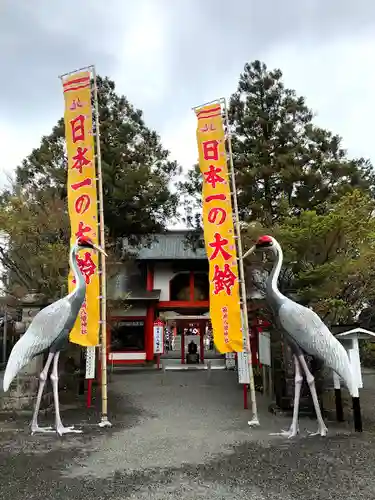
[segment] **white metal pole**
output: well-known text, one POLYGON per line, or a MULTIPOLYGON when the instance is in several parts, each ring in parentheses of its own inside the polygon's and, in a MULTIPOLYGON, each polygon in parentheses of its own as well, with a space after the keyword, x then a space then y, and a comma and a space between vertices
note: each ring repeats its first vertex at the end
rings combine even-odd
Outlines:
MULTIPOLYGON (((107 313, 106 308, 106 260, 105 256, 102 252, 100 255, 101 279, 101 321, 100 325, 101 341, 101 399, 102 405, 100 427, 111 427, 111 423, 108 419, 108 401, 107 378, 107 350, 106 317, 107 313)), ((97 170, 98 186, 99 218, 99 243, 102 249, 105 250, 105 237, 104 214, 102 168, 101 159, 100 130, 100 125, 97 82, 95 66, 92 66, 93 79, 94 83, 94 107, 95 113, 96 145, 97 170)))
POLYGON ((238 203, 236 189, 235 176, 231 138, 231 134, 229 128, 228 110, 225 97, 220 100, 222 101, 224 108, 226 132, 228 147, 229 164, 232 188, 233 203, 234 207, 235 225, 237 240, 238 256, 239 268, 240 288, 242 299, 241 298, 242 318, 242 328, 244 344, 244 350, 247 351, 248 359, 250 386, 250 392, 252 411, 252 419, 248 422, 250 426, 254 426, 259 425, 254 378, 252 359, 251 343, 249 334, 248 321, 247 302, 245 276, 243 261, 243 255, 239 217, 238 203))

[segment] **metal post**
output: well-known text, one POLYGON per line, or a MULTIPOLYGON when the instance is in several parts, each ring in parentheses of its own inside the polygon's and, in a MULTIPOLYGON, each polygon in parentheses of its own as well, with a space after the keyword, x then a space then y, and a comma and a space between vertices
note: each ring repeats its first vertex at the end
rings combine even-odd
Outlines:
MULTIPOLYGON (((112 427, 108 419, 107 373, 107 354, 106 301, 106 260, 105 256, 102 252, 100 256, 101 278, 101 321, 100 325, 101 339, 101 398, 102 406, 100 427, 112 427)), ((98 183, 99 219, 99 240, 101 248, 105 251, 105 237, 104 214, 102 168, 101 159, 100 132, 100 125, 99 112, 97 82, 95 66, 92 66, 92 70, 94 86, 94 102, 95 118, 96 140, 97 173, 98 183)))
POLYGON ((237 238, 238 257, 239 267, 240 289, 242 298, 241 302, 242 314, 242 329, 244 345, 244 349, 248 354, 248 360, 250 384, 250 394, 252 410, 252 419, 248 422, 250 426, 254 426, 259 425, 253 369, 252 362, 252 358, 251 343, 249 335, 248 321, 247 302, 244 267, 243 262, 243 254, 241 238, 241 234, 239 218, 238 203, 236 191, 235 175, 232 149, 231 136, 229 128, 228 110, 225 97, 220 100, 222 101, 224 107, 226 131, 228 146, 229 164, 231 181, 235 220, 235 226, 237 238))
POLYGON ((343 422, 344 420, 343 403, 342 404, 341 385, 340 378, 334 371, 333 373, 334 390, 335 396, 336 418, 338 422, 343 422))

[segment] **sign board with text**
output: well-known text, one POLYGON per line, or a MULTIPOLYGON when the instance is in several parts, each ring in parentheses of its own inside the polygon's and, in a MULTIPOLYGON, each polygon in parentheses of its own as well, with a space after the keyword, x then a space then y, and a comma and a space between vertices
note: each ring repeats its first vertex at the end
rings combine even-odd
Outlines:
POLYGON ((94 379, 95 377, 95 370, 96 352, 96 348, 95 346, 91 346, 86 348, 86 365, 85 378, 88 379, 94 379))
POLYGON ((266 331, 263 331, 259 333, 259 362, 263 365, 267 366, 271 366, 271 348, 270 333, 266 331))
POLYGON ((238 380, 240 384, 250 384, 250 377, 248 359, 248 351, 238 352, 237 357, 237 358, 238 380))
POLYGON ((164 323, 160 320, 159 319, 154 322, 153 330, 154 350, 154 354, 163 354, 164 352, 164 323))

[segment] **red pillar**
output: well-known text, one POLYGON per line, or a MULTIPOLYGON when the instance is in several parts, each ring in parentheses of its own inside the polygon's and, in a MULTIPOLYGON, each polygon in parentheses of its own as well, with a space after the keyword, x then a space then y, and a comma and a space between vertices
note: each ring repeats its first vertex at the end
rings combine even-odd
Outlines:
POLYGON ((145 327, 145 339, 146 361, 150 361, 154 359, 153 346, 153 327, 154 321, 155 309, 153 305, 149 304, 147 308, 145 327))
POLYGON ((189 298, 192 303, 194 300, 194 286, 195 288, 194 279, 194 275, 193 271, 190 271, 189 282, 189 298))
MULTIPOLYGON (((149 304, 147 308, 145 327, 145 340, 146 360, 150 361, 154 359, 153 346, 153 326, 155 315, 155 308, 153 304, 149 304)), ((152 265, 149 264, 147 268, 147 280, 146 285, 147 291, 152 291, 154 287, 154 271, 152 265)))
POLYGON ((248 409, 248 384, 243 384, 243 393, 244 405, 244 409, 248 409))
POLYGON ((152 291, 154 288, 154 270, 152 264, 148 264, 147 269, 147 278, 146 287, 147 291, 152 291))

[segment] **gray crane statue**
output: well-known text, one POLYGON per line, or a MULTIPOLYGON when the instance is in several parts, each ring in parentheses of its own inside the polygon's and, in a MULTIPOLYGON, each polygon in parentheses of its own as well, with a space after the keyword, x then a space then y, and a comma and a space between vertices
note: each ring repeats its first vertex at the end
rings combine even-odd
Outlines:
POLYGON ((318 400, 314 379, 307 365, 304 354, 307 353, 320 359, 343 379, 352 397, 355 430, 361 432, 362 428, 359 394, 352 371, 348 355, 344 347, 334 336, 315 312, 293 301, 282 294, 278 288, 278 280, 283 261, 283 253, 280 245, 275 238, 266 235, 258 238, 257 243, 244 254, 244 258, 256 251, 272 252, 274 256, 273 267, 266 281, 265 293, 267 302, 272 311, 277 325, 285 335, 286 340, 290 346, 293 355, 295 370, 295 387, 293 417, 290 429, 277 434, 290 438, 294 437, 299 433, 298 421, 299 405, 301 389, 304 374, 310 390, 318 422, 318 431, 312 435, 326 436, 327 428, 324 422, 318 400))
POLYGON ((70 249, 70 265, 74 274, 76 285, 74 290, 68 295, 51 304, 39 312, 34 318, 26 331, 14 346, 9 357, 4 375, 3 384, 4 392, 8 391, 11 382, 17 375, 34 357, 48 352, 48 357, 40 376, 39 387, 34 411, 31 423, 31 430, 32 434, 39 432, 56 432, 61 436, 68 433, 81 433, 82 431, 69 427, 64 427, 60 416, 58 386, 58 364, 60 352, 69 343, 69 334, 75 323, 86 295, 86 281, 77 263, 76 256, 81 249, 93 249, 105 254, 104 250, 85 237, 80 237, 70 249), (50 366, 53 361, 53 365, 50 378, 52 383, 55 411, 55 430, 51 427, 38 427, 38 415, 42 397, 50 366))

